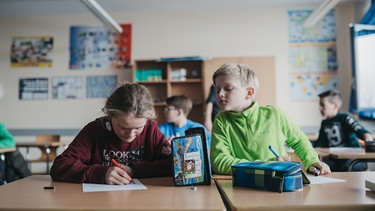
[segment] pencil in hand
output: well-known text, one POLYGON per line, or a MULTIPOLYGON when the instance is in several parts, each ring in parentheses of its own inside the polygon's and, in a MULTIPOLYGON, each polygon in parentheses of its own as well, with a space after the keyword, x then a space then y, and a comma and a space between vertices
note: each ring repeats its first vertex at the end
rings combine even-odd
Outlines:
MULTIPOLYGON (((111 160, 111 161, 115 166, 121 169, 127 173, 128 175, 128 172, 118 163, 116 161, 113 157, 111 160)), ((130 183, 132 183, 133 185, 134 182, 132 178, 130 181, 130 183)))
POLYGON ((111 161, 115 166, 125 171, 126 171, 119 163, 118 164, 114 158, 112 158, 111 161))

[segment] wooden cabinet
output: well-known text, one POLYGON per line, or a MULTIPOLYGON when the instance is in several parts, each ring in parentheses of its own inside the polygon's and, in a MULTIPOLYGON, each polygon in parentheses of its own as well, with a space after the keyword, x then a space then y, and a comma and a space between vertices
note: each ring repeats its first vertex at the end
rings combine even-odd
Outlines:
POLYGON ((165 122, 164 114, 165 100, 169 96, 185 94, 193 101, 193 108, 188 118, 194 121, 203 123, 203 116, 205 101, 209 94, 210 87, 212 84, 212 75, 223 63, 239 63, 246 64, 255 70, 260 82, 260 89, 257 98, 258 102, 263 105, 276 103, 275 67, 275 62, 274 57, 223 57, 221 58, 214 58, 205 60, 201 59, 190 59, 142 60, 136 60, 133 69, 133 81, 145 85, 150 91, 155 103, 155 109, 158 116, 156 120, 159 124, 165 122))
POLYGON ((207 83, 211 84, 211 80, 205 80, 205 73, 204 66, 205 60, 175 60, 171 61, 159 60, 136 60, 133 72, 133 81, 145 85, 149 90, 154 100, 155 109, 158 116, 156 120, 159 124, 165 122, 164 114, 163 112, 166 105, 164 100, 168 97, 175 95, 186 95, 193 101, 193 108, 188 117, 191 120, 203 123, 203 112, 205 99, 209 90, 205 90, 206 85, 207 83))

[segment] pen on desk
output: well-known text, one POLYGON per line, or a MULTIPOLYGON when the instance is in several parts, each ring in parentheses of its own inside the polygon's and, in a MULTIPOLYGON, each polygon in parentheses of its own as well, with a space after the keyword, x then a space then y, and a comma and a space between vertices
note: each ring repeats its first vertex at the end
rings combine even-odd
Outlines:
POLYGON ((44 189, 46 189, 55 190, 55 186, 45 186, 44 189))
MULTIPOLYGON (((111 161, 115 166, 125 171, 126 173, 126 170, 118 163, 116 161, 113 157, 111 160, 111 161)), ((130 183, 134 183, 132 178, 130 181, 130 183)))
POLYGON ((275 151, 271 145, 269 145, 269 150, 277 157, 279 157, 279 154, 275 151))

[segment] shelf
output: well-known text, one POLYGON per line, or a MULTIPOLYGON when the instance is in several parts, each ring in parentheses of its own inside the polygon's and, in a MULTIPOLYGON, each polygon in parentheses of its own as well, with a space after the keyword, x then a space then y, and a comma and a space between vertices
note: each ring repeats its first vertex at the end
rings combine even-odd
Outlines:
MULTIPOLYGON (((181 95, 183 94, 189 97, 193 103, 193 108, 188 117, 194 121, 201 122, 203 121, 203 112, 205 97, 205 90, 204 92, 205 83, 204 74, 202 74, 205 60, 175 60, 169 61, 147 60, 137 60, 134 65, 133 76, 134 82, 136 82, 146 86, 149 90, 154 100, 154 104, 155 110, 158 116, 156 120, 159 123, 165 123, 164 112, 164 107, 166 106, 165 99, 174 95, 181 95), (151 82, 147 79, 151 78, 151 82), (155 77, 156 81, 152 81, 155 77), (137 80, 141 78, 142 80, 137 80)), ((210 77, 207 81, 211 81, 210 77)))
POLYGON ((200 83, 203 81, 200 79, 187 79, 185 80, 172 80, 169 82, 174 83, 200 83))

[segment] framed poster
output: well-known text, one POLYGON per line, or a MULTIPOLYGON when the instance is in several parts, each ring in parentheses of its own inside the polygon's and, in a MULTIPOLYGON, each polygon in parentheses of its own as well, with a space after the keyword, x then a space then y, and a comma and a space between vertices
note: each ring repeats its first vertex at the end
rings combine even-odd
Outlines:
POLYGON ((26 36, 24 37, 13 37, 12 40, 10 58, 11 66, 12 68, 23 67, 52 67, 52 60, 51 55, 53 47, 53 36, 26 36))
POLYGON ((48 100, 48 78, 23 78, 19 79, 19 99, 22 100, 48 100))

